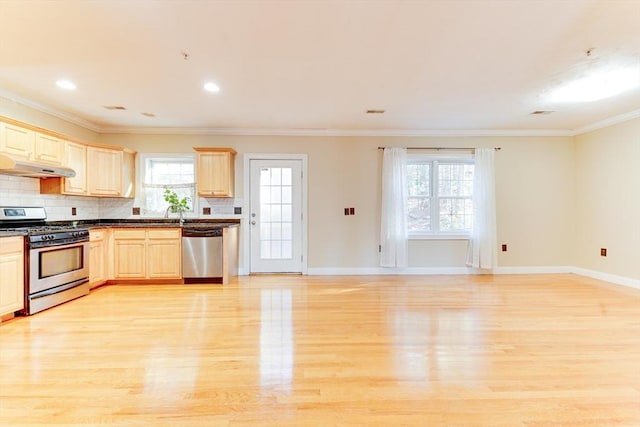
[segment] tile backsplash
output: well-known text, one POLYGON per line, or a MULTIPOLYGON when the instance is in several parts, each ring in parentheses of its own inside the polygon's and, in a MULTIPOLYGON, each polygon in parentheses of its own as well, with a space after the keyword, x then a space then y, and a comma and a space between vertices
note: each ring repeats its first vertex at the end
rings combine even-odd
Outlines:
POLYGON ((98 219, 100 210, 100 200, 88 197, 57 195, 40 194, 40 184, 38 178, 31 178, 7 175, 0 175, 0 206, 45 206, 47 214, 47 220, 53 221, 68 220, 77 220, 98 219), (76 207, 76 215, 72 216, 72 207, 76 207))
MULTIPOLYGON (((132 215, 133 208, 141 205, 134 199, 108 198, 40 194, 39 179, 7 175, 0 175, 0 206, 45 206, 47 214, 47 219, 51 221, 71 220, 108 219, 132 219, 146 217, 143 215, 132 215), (72 210, 75 206, 77 215, 72 216, 72 210)), ((199 198, 196 208, 198 214, 192 214, 188 217, 209 218, 239 216, 234 214, 234 206, 242 206, 242 199, 235 199, 199 198), (210 208, 211 215, 202 215, 203 210, 206 207, 210 208)))

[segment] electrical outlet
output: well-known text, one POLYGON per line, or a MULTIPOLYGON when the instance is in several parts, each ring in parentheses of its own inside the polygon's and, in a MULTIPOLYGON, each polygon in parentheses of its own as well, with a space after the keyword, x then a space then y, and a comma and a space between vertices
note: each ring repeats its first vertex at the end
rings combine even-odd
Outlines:
POLYGON ((133 207, 132 210, 132 215, 140 215, 141 213, 141 208, 139 207, 133 207))
POLYGON ((71 210, 71 214, 72 216, 76 216, 77 215, 77 211, 76 207, 72 207, 71 210))
POLYGON ((349 207, 349 215, 355 215, 355 208, 351 207, 350 209, 349 207))
POLYGON ((349 210, 349 208, 344 208, 344 215, 350 215, 349 210))
POLYGON ((605 248, 601 248, 600 250, 600 254, 602 257, 606 257, 607 255, 607 249, 605 248))
POLYGON ((501 247, 502 252, 507 252, 507 244, 502 244, 501 247))
POLYGON ((203 215, 211 215, 211 208, 209 207, 203 207, 203 215))

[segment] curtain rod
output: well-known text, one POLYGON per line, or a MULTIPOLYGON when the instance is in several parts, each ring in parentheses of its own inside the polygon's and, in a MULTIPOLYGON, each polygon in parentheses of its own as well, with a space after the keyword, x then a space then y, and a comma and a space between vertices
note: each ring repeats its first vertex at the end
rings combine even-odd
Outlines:
MULTIPOLYGON (((427 150, 474 150, 481 147, 403 147, 409 150, 418 150, 420 149, 427 150)), ((385 147, 379 146, 378 149, 393 148, 395 147, 385 147)), ((494 147, 494 150, 498 151, 501 150, 501 147, 494 147)))

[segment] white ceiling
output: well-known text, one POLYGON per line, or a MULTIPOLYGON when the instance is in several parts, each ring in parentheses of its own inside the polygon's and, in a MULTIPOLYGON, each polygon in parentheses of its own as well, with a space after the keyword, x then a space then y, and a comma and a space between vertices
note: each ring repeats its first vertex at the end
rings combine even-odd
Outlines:
POLYGON ((447 132, 573 132, 613 118, 640 115, 640 90, 588 104, 551 104, 544 97, 555 86, 590 67, 619 57, 640 61, 640 0, 504 0, 430 1, 374 0, 196 1, 142 0, 47 1, 0 0, 0 95, 55 113, 102 132, 140 131, 152 127, 163 131, 258 132, 412 133, 447 132), (75 81, 78 90, 70 92, 55 87, 55 81, 63 77, 75 81), (212 79, 222 88, 218 94, 203 92, 202 85, 212 79), (366 109, 385 109, 384 115, 365 115, 366 109), (530 115, 534 110, 556 110, 552 115, 530 115), (126 106, 126 111, 109 111, 104 106, 126 106), (156 114, 153 118, 142 116, 144 112, 156 114), (591 57, 584 52, 594 47, 591 57))

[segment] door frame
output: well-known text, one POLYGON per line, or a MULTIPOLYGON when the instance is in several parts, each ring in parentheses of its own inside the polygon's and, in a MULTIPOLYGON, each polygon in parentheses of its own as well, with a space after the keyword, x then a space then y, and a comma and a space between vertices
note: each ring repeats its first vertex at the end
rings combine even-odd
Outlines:
POLYGON ((243 192, 244 198, 243 221, 245 225, 243 234, 242 243, 245 249, 243 251, 243 264, 245 267, 246 274, 251 274, 251 247, 250 230, 249 226, 251 220, 250 215, 251 195, 250 191, 251 183, 251 173, 250 160, 297 160, 301 161, 302 178, 301 185, 301 213, 302 217, 301 230, 301 247, 302 257, 301 274, 306 275, 308 271, 308 199, 307 195, 308 191, 307 154, 282 154, 260 153, 245 153, 243 161, 243 177, 244 181, 243 192))

